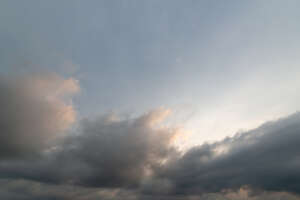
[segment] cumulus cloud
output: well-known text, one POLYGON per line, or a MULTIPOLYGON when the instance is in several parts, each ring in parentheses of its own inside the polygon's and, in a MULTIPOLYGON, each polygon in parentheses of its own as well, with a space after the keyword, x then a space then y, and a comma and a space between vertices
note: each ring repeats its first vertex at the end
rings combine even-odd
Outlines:
POLYGON ((163 110, 156 110, 134 119, 126 119, 120 120, 103 117, 94 120, 86 119, 81 122, 78 133, 66 138, 61 146, 57 146, 55 150, 46 153, 37 160, 19 160, 0 163, 0 177, 13 178, 24 178, 44 182, 81 185, 88 187, 137 187, 142 180, 152 175, 154 169, 177 151, 171 145, 173 137, 177 134, 177 129, 160 126, 157 123, 161 122, 169 111, 163 110))
POLYGON ((159 109, 149 112, 135 118, 121 118, 116 115, 107 115, 94 118, 88 118, 78 121, 77 129, 72 130, 72 134, 63 134, 75 121, 76 113, 72 105, 72 96, 79 91, 78 83, 73 79, 64 79, 56 75, 43 75, 16 79, 12 80, 2 79, 0 84, 1 106, 0 121, 2 130, 0 150, 0 197, 6 199, 76 199, 80 200, 91 199, 133 199, 150 200, 154 199, 179 200, 187 199, 194 200, 220 199, 243 200, 282 199, 293 200, 299 199, 300 191, 300 158, 299 154, 300 136, 300 112, 284 118, 266 123, 257 128, 214 143, 196 146, 184 152, 179 151, 174 145, 174 138, 182 133, 180 129, 164 125, 165 118, 170 114, 169 110, 159 109), (79 192, 73 192, 74 187, 79 192))
POLYGON ((246 132, 213 144, 205 144, 191 149, 181 157, 170 162, 158 171, 158 177, 169 180, 173 186, 172 193, 179 194, 198 194, 220 192, 227 189, 237 190, 243 186, 248 186, 255 190, 270 191, 283 191, 300 194, 300 158, 299 154, 300 136, 300 113, 296 113, 286 118, 281 119, 277 121, 269 122, 256 129, 246 132))
POLYGON ((76 117, 76 113, 72 105, 71 97, 80 90, 77 81, 71 78, 70 79, 66 79, 54 74, 42 74, 44 75, 26 76, 15 77, 10 79, 2 77, 0 79, 0 104, 1 108, 0 117, 0 125, 1 129, 0 140, 0 158, 9 158, 26 154, 40 151, 55 139, 74 123, 76 117))

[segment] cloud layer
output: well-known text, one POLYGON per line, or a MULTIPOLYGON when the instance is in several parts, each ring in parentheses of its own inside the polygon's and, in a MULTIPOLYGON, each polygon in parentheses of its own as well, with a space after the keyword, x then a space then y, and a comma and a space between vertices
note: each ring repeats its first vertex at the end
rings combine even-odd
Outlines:
POLYGON ((281 119, 277 121, 269 122, 256 129, 246 132, 213 144, 205 144, 191 149, 178 159, 168 163, 159 173, 158 177, 162 177, 171 181, 174 186, 172 192, 178 194, 198 194, 214 192, 220 192, 227 189, 236 190, 246 185, 254 189, 269 191, 285 191, 300 194, 300 158, 299 154, 300 134, 300 113, 296 113, 286 118, 281 119))
POLYGON ((257 128, 211 144, 205 144, 191 148, 184 152, 179 151, 174 145, 174 138, 181 133, 179 129, 164 125, 164 120, 171 111, 163 109, 157 109, 134 118, 120 118, 115 115, 108 115, 80 120, 77 124, 77 128, 66 134, 67 129, 75 122, 75 111, 72 106, 71 97, 80 89, 75 79, 64 79, 56 75, 40 75, 10 80, 2 78, 0 86, 1 102, 2 111, 0 115, 0 121, 2 129, 0 151, 0 182, 2 186, 0 190, 0 197, 6 199, 21 200, 30 199, 76 199, 80 200, 89 199, 160 199, 173 200, 189 199, 193 200, 204 199, 249 199, 253 200, 268 199, 299 199, 300 191, 300 156, 299 152, 300 138, 300 113, 296 113, 285 118, 266 123, 257 128), (77 192, 72 192, 75 187, 77 192))
POLYGON ((177 134, 177 130, 163 127, 155 127, 163 118, 168 111, 162 110, 156 110, 135 119, 121 120, 113 119, 110 117, 103 117, 93 120, 86 119, 82 121, 78 132, 64 139, 63 144, 57 146, 52 150, 43 154, 37 159, 28 161, 26 160, 19 160, 0 163, 0 176, 8 178, 12 177, 17 178, 17 177, 51 183, 62 183, 80 185, 88 187, 131 187, 139 185, 140 181, 153 173, 153 169, 170 156, 175 150, 171 145, 173 137, 177 134))

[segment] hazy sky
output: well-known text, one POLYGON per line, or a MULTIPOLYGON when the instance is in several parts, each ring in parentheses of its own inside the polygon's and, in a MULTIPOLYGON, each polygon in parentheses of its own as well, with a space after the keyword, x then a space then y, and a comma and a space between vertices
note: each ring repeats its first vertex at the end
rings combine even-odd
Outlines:
POLYGON ((298 78, 299 74, 300 28, 298 7, 300 3, 296 1, 194 1, 190 1, 86 1, 49 1, 45 2, 33 1, 2 1, 1 6, 0 26, 1 58, 1 70, 4 74, 9 71, 20 72, 29 71, 38 68, 73 77, 80 81, 81 93, 74 101, 82 116, 95 115, 99 113, 114 111, 119 113, 141 113, 157 107, 171 108, 177 114, 174 120, 185 121, 184 125, 197 134, 198 143, 210 139, 218 139, 242 129, 253 128, 266 120, 270 120, 299 109, 299 96, 297 91, 300 85, 298 78))
MULTIPOLYGON (((144 176, 140 165, 154 165, 151 159, 139 160, 140 156, 148 153, 160 160, 168 159, 171 150, 166 148, 176 134, 176 143, 192 154, 191 146, 196 146, 199 152, 207 148, 206 152, 223 152, 231 142, 233 150, 227 158, 243 156, 247 150, 235 144, 245 139, 235 137, 236 132, 246 135, 253 132, 258 133, 269 128, 256 128, 266 122, 291 115, 300 109, 300 21, 300 1, 296 0, 281 1, 253 0, 249 1, 231 0, 222 1, 210 0, 92 0, 83 1, 75 0, 27 1, 1 0, 0 5, 0 85, 2 113, 0 119, 3 129, 13 137, 5 135, 0 138, 5 144, 0 153, 0 158, 13 158, 37 152, 51 151, 58 148, 56 142, 69 134, 73 136, 81 132, 88 132, 94 138, 94 132, 112 132, 117 135, 108 141, 125 146, 125 152, 129 151, 119 137, 126 137, 129 141, 139 137, 140 128, 144 127, 141 134, 149 134, 158 121, 162 123, 160 131, 166 134, 166 138, 159 142, 154 136, 147 136, 146 146, 157 142, 157 152, 145 152, 137 143, 129 146, 142 152, 126 166, 135 163, 132 169, 137 169, 137 177, 132 177, 128 169, 117 171, 102 170, 113 176, 94 175, 105 182, 109 182, 105 187, 109 194, 116 188, 113 182, 118 182, 117 187, 136 185, 139 176, 144 176), (28 132, 25 142, 21 143, 22 132, 28 132), (116 126, 125 130, 124 136, 116 126), (209 141, 210 147, 200 145, 209 141), (232 155, 236 147, 239 155, 232 155), (223 138, 232 137, 230 142, 223 138), (117 124, 110 126, 105 123, 110 123, 117 124)), ((87 135, 82 138, 69 139, 68 144, 62 144, 63 153, 57 152, 49 158, 43 158, 32 166, 25 161, 14 165, 15 172, 5 170, 11 163, 0 163, 0 174, 5 178, 17 177, 29 181, 45 180, 50 177, 40 177, 50 172, 41 170, 39 178, 19 171, 18 168, 39 169, 44 167, 43 159, 47 162, 53 158, 58 163, 63 156, 69 156, 73 163, 81 166, 79 171, 83 174, 79 186, 93 185, 93 181, 102 187, 97 180, 88 180, 98 162, 92 154, 92 167, 74 158, 77 153, 84 157, 82 152, 92 141, 87 135), (73 142, 81 144, 79 150, 72 152, 67 145, 73 142)), ((207 178, 204 191, 184 186, 192 183, 178 181, 181 177, 171 175, 184 170, 193 164, 190 157, 170 159, 179 167, 170 170, 168 162, 158 173, 157 179, 169 180, 162 186, 161 180, 150 180, 151 184, 166 187, 175 194, 198 193, 202 194, 219 192, 223 189, 231 189, 242 188, 237 192, 229 191, 226 198, 238 198, 246 192, 245 185, 250 185, 255 182, 238 180, 212 187, 209 182, 224 176, 207 178)), ((282 186, 282 190, 270 184, 253 185, 264 191, 289 192, 299 194, 299 190, 293 189, 300 184, 298 178, 293 186, 282 186)), ((63 176, 61 171, 53 180, 41 181, 42 183, 72 181, 76 182, 70 172, 63 176)), ((149 188, 145 179, 138 194, 162 193, 149 188)), ((134 195, 116 191, 117 198, 126 199, 140 198, 134 191, 134 195)), ((277 122, 281 125, 287 122, 275 121, 275 126, 261 139, 267 141, 269 132, 277 132, 277 122)), ((262 199, 271 198, 285 194, 264 193, 262 199)), ((217 170, 226 160, 210 164, 217 170)), ((98 138, 106 151, 116 153, 98 138)), ((0 191, 4 195, 10 195, 9 189, 0 191)), ((14 200, 28 198, 7 196, 14 200)), ((283 120, 299 118, 293 115, 283 120)), ((123 166, 126 162, 116 158, 123 166)), ((203 184, 203 179, 194 184, 203 184)), ((255 174, 256 170, 250 169, 251 173, 255 174)), ((86 151, 99 151, 92 148, 86 151)), ((203 173, 194 169, 194 173, 203 173)), ((206 199, 218 197, 200 197, 206 199)), ((108 164, 115 167, 115 162, 108 164)))

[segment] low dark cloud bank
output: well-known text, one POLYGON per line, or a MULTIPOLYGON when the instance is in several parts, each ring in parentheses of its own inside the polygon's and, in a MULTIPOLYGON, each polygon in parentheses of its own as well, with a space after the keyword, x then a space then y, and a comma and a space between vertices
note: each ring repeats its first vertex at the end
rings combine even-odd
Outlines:
POLYGON ((78 89, 73 79, 66 80, 59 78, 40 77, 33 82, 24 81, 14 82, 4 80, 0 82, 1 106, 0 122, 2 131, 0 138, 0 198, 16 200, 35 199, 71 199, 75 200, 94 199, 180 199, 202 200, 213 199, 297 199, 300 194, 300 113, 296 113, 285 118, 266 123, 258 128, 212 144, 204 144, 190 149, 183 153, 179 151, 171 144, 180 131, 175 128, 165 127, 160 124, 168 114, 167 110, 159 109, 135 118, 121 119, 113 115, 104 116, 93 119, 84 119, 78 122, 78 128, 63 134, 74 121, 74 111, 71 105, 66 103, 65 98, 61 98, 61 93, 66 94, 74 93, 78 89), (48 85, 48 90, 41 90, 33 85, 48 85))
POLYGON ((166 178, 175 185, 172 192, 178 194, 195 194, 213 192, 219 192, 226 189, 238 189, 244 185, 247 185, 254 189, 270 191, 285 191, 300 194, 300 153, 299 149, 300 141, 300 112, 274 122, 269 122, 256 129, 235 136, 213 144, 206 144, 191 149, 187 152, 179 159, 171 162, 164 166, 157 176, 166 178))
POLYGON ((163 128, 157 129, 152 128, 152 123, 164 113, 164 111, 155 111, 133 120, 112 120, 106 117, 102 117, 95 120, 84 120, 81 125, 79 134, 65 138, 63 144, 50 152, 46 152, 37 159, 29 162, 26 160, 19 160, 0 163, 0 176, 29 179, 43 182, 80 185, 88 187, 137 187, 139 183, 143 178, 152 173, 154 167, 160 165, 161 161, 171 155, 175 150, 170 144, 172 137, 176 134, 176 130, 163 128))

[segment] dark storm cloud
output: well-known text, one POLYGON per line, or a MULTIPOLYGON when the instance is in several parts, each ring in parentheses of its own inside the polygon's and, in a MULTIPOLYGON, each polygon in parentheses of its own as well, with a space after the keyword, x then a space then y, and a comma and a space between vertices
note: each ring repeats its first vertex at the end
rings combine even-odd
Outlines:
POLYGON ((236 192, 216 193, 212 193, 200 195, 159 195, 155 196, 142 194, 134 190, 114 189, 92 188, 87 188, 78 186, 62 185, 52 185, 25 180, 14 180, 4 179, 0 181, 0 199, 17 200, 38 200, 42 199, 49 200, 120 200, 152 200, 156 199, 163 200, 299 200, 300 198, 295 195, 284 192, 263 192, 257 195, 249 196, 249 192, 245 187, 236 192))
POLYGON ((300 112, 274 122, 269 122, 256 129, 246 132, 213 144, 206 144, 191 149, 180 158, 169 163, 163 167, 163 170, 159 171, 157 176, 168 180, 173 184, 172 192, 176 194, 200 194, 214 192, 220 192, 229 189, 234 190, 246 185, 254 189, 269 191, 285 191, 300 194, 300 153, 299 149, 300 141, 300 112))
MULTIPOLYGON (((64 140, 63 144, 57 146, 34 160, 28 160, 0 161, 0 176, 12 180, 24 179, 31 180, 35 183, 44 183, 50 187, 80 187, 82 191, 87 189, 100 190, 110 190, 104 194, 114 194, 114 197, 108 195, 107 199, 118 199, 121 190, 123 194, 130 192, 128 199, 170 199, 179 200, 188 198, 193 200, 204 199, 251 199, 255 200, 266 199, 299 199, 289 193, 299 194, 300 172, 300 158, 298 149, 300 142, 300 114, 298 113, 277 121, 267 123, 258 128, 235 136, 213 144, 205 144, 191 149, 182 155, 171 146, 172 139, 177 133, 175 129, 157 127, 156 124, 165 116, 166 112, 161 110, 148 113, 138 118, 121 120, 110 117, 104 117, 93 120, 85 120, 81 122, 81 126, 78 132, 64 140)), ((57 199, 71 199, 61 195, 55 189, 50 193, 57 199)))
POLYGON ((38 200, 42 199, 49 200, 99 200, 97 199, 106 200, 135 200, 137 195, 132 192, 118 189, 108 189, 84 188, 79 186, 61 185, 52 185, 25 180, 16 180, 2 179, 0 182, 0 199, 17 200, 38 200))
POLYGON ((0 125, 1 129, 0 140, 0 159, 5 158, 10 158, 43 150, 46 146, 70 126, 75 121, 75 112, 71 104, 66 102, 64 98, 74 93, 79 89, 75 80, 71 79, 64 79, 59 76, 52 74, 44 74, 42 75, 30 76, 10 77, 11 79, 0 77, 0 106, 1 110, 0 115, 0 125))
POLYGON ((176 129, 163 128, 155 127, 164 117, 169 111, 163 110, 157 110, 144 115, 136 119, 126 120, 111 119, 104 117, 94 120, 83 120, 78 134, 66 138, 62 146, 55 146, 56 149, 46 153, 36 160, 27 161, 29 160, 3 161, 0 164, 0 176, 7 178, 22 178, 51 183, 62 183, 80 185, 88 187, 130 187, 137 186, 145 178, 153 173, 153 168, 161 163, 164 159, 169 157, 176 150, 171 146, 172 138, 178 133, 176 129))
POLYGON ((300 195, 300 156, 299 152, 300 138, 300 113, 265 124, 258 128, 215 143, 202 145, 189 149, 184 153, 177 150, 173 145, 173 139, 180 132, 175 128, 162 126, 162 122, 170 111, 162 109, 156 110, 135 118, 121 119, 114 115, 82 120, 78 123, 78 128, 73 130, 70 134, 60 138, 62 132, 74 121, 74 111, 71 104, 67 103, 65 97, 77 91, 78 87, 75 80, 70 79, 66 80, 55 76, 46 76, 12 81, 2 79, 0 86, 2 111, 0 117, 2 131, 0 145, 0 181, 6 180, 12 188, 0 189, 0 197, 6 199, 95 199, 99 198, 106 199, 165 199, 180 200, 189 198, 193 200, 204 199, 267 199, 276 192, 277 197, 287 194, 286 199, 297 199, 296 195, 300 195), (76 187, 84 194, 65 193, 69 187, 76 187), (35 191, 41 183, 48 193, 35 191), (36 152, 29 157, 27 155, 32 152, 36 152), (289 196, 293 192, 293 197, 289 196))

